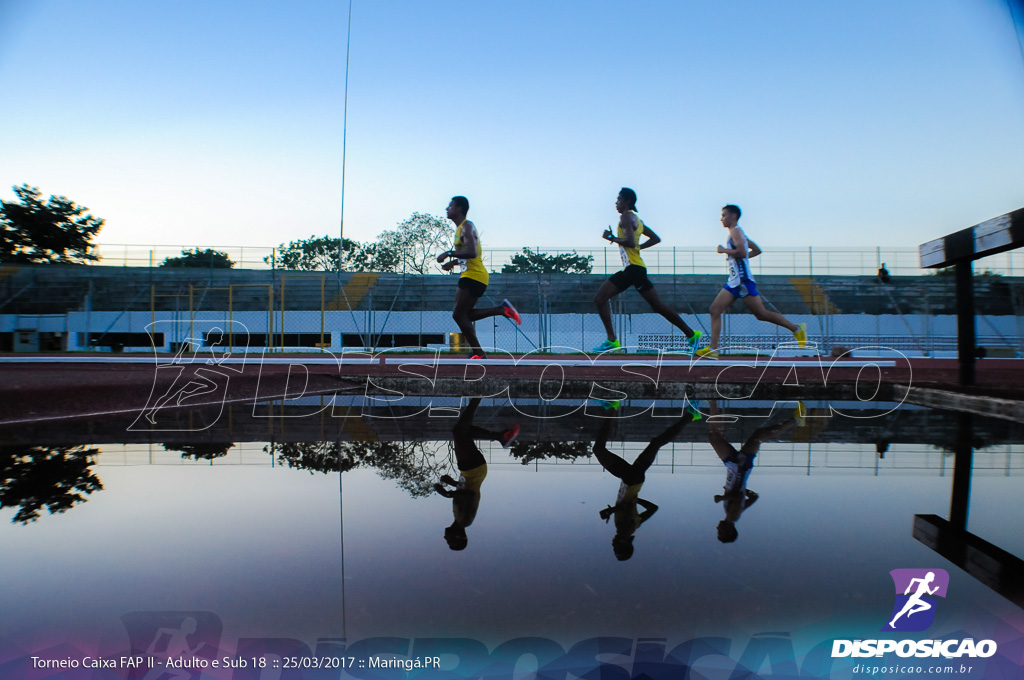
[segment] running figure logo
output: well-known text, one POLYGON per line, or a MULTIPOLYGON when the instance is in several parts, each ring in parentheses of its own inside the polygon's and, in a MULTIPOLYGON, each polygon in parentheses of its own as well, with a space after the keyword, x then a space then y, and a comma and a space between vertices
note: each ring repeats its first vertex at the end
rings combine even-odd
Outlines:
POLYGON ((911 632, 925 630, 932 625, 935 615, 935 606, 937 602, 934 597, 945 597, 948 588, 949 576, 944 569, 897 569, 890 572, 894 582, 896 598, 888 624, 881 630, 911 632))

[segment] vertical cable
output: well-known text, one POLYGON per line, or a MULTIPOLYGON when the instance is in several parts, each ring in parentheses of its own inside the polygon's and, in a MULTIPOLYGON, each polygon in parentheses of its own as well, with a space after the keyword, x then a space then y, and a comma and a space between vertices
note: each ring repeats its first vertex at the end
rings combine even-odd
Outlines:
POLYGON ((1006 0, 1007 7, 1010 15, 1011 23, 1011 27, 1014 31, 1018 44, 1021 53, 1022 61, 1024 61, 1024 2, 1021 0, 1006 0), (1016 13, 1014 9, 1015 4, 1017 8, 1016 13))
POLYGON ((349 0, 348 19, 346 45, 345 81, 344 92, 343 119, 342 175, 341 182, 341 211, 339 232, 338 276, 340 281, 343 259, 344 225, 344 206, 345 182, 347 131, 347 109, 351 32, 352 0, 349 0))
POLYGON ((342 631, 342 637, 347 640, 347 627, 345 603, 344 534, 343 501, 343 476, 341 454, 341 448, 339 444, 338 451, 339 493, 339 505, 341 560, 341 597, 342 631))

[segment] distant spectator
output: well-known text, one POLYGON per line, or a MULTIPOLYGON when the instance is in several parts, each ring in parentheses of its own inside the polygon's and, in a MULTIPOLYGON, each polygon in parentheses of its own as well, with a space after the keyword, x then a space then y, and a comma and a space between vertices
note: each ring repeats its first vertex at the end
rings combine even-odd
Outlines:
POLYGON ((889 272, 886 267, 886 263, 882 263, 877 275, 878 279, 881 283, 889 283, 891 280, 891 276, 889 272))

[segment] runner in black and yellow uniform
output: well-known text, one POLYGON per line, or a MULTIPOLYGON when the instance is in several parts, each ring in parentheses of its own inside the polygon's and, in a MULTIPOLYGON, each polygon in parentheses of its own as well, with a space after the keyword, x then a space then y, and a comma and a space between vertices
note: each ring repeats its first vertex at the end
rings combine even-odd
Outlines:
POLYGON ((454 448, 459 474, 458 481, 446 474, 441 477, 441 482, 434 485, 434 489, 440 494, 453 500, 454 521, 444 532, 445 539, 452 550, 464 550, 468 543, 466 529, 475 519, 481 499, 481 487, 487 475, 486 460, 474 440, 479 439, 500 442, 503 448, 508 448, 520 432, 518 423, 506 431, 491 431, 474 425, 473 420, 482 399, 478 397, 472 399, 457 421, 452 431, 454 448))
POLYGON ((634 536, 638 528, 658 510, 657 505, 638 496, 644 483, 646 472, 653 463, 660 448, 674 440, 686 425, 702 418, 699 412, 688 403, 681 418, 652 440, 631 465, 607 448, 607 443, 614 418, 607 418, 602 422, 593 450, 596 458, 603 468, 621 480, 615 504, 600 511, 600 517, 606 521, 613 518, 616 530, 612 543, 614 553, 620 561, 629 560, 634 551, 634 536), (643 507, 642 513, 637 506, 643 507))
POLYGON ((454 248, 439 254, 437 263, 444 263, 442 269, 449 272, 457 265, 464 265, 459 281, 453 317, 473 351, 471 358, 486 358, 475 332, 473 323, 477 320, 494 316, 506 316, 521 325, 521 318, 511 303, 506 298, 500 306, 480 309, 473 308, 484 293, 489 282, 489 275, 482 262, 482 247, 474 224, 466 219, 469 207, 468 198, 457 196, 452 198, 447 208, 447 217, 456 224, 454 248))
POLYGON ((600 288, 594 299, 599 314, 607 333, 607 340, 593 350, 602 352, 622 347, 613 328, 609 299, 633 285, 655 312, 660 314, 687 336, 687 349, 691 355, 697 346, 701 332, 692 330, 676 312, 662 302, 647 275, 647 269, 639 251, 657 244, 661 241, 660 237, 640 220, 635 209, 637 197, 632 189, 622 188, 618 195, 615 206, 620 215, 616 236, 612 235, 611 229, 606 230, 603 235, 606 240, 618 244, 624 269, 611 276, 600 288), (641 244, 639 238, 646 234, 647 240, 641 244))

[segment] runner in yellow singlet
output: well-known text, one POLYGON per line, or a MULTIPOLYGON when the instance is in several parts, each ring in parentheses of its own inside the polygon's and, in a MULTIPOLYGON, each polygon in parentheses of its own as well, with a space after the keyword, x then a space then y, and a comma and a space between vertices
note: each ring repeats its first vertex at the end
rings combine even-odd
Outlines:
POLYGON ((466 530, 474 521, 479 507, 481 496, 481 487, 487 475, 487 465, 484 457, 474 440, 479 439, 499 442, 503 448, 508 448, 520 432, 520 426, 516 424, 506 431, 491 431, 474 425, 473 420, 482 399, 478 397, 472 399, 457 421, 452 431, 454 448, 459 474, 458 481, 446 474, 441 477, 441 482, 434 485, 434 489, 442 496, 453 499, 453 523, 445 529, 444 536, 450 548, 456 551, 465 549, 468 543, 466 530))
POLYGON ((465 267, 459 279, 453 318, 472 349, 471 359, 482 359, 486 357, 475 332, 474 321, 495 316, 506 316, 521 325, 521 318, 511 303, 506 298, 500 306, 480 309, 475 309, 476 303, 484 293, 489 282, 489 275, 482 262, 482 247, 474 224, 466 218, 469 208, 468 198, 460 196, 454 196, 447 208, 447 216, 456 226, 454 248, 440 254, 437 258, 437 263, 443 263, 442 270, 450 271, 459 264, 465 267))
POLYGON ((603 238, 619 245, 623 269, 610 277, 597 292, 594 301, 607 334, 607 340, 592 350, 599 353, 620 348, 621 344, 616 337, 612 322, 610 299, 633 285, 655 312, 660 314, 687 336, 687 350, 690 355, 696 349, 701 333, 690 328, 675 311, 662 302, 647 275, 647 269, 639 251, 660 243, 660 237, 640 220, 635 209, 637 197, 632 189, 622 188, 618 195, 615 206, 620 215, 616 237, 609 229, 604 232, 603 238), (645 235, 648 239, 640 244, 640 238, 645 235))
POLYGON ((679 420, 670 425, 650 442, 631 464, 607 448, 607 443, 614 418, 605 418, 601 424, 593 449, 596 458, 603 468, 621 481, 615 504, 600 511, 600 517, 607 522, 614 517, 616 531, 612 541, 613 552, 620 561, 629 560, 633 554, 635 533, 640 526, 654 515, 658 508, 656 504, 639 497, 647 471, 653 463, 660 448, 674 440, 686 425, 702 418, 701 414, 688 404, 679 420), (642 513, 637 506, 643 507, 642 513))

